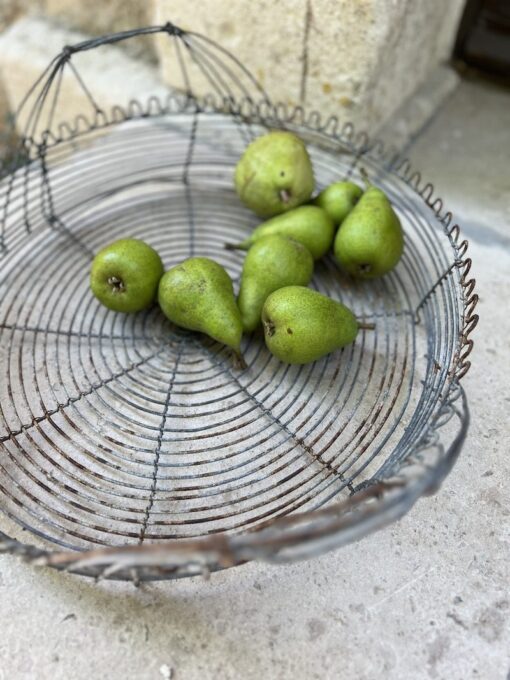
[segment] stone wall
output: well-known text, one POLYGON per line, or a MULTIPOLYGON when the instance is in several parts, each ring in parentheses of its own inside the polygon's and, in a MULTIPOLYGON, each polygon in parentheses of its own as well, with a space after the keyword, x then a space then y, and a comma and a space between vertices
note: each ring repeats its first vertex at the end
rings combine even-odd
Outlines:
MULTIPOLYGON (((43 0, 44 4, 43 14, 68 27, 93 35, 98 35, 127 30, 137 27, 150 25, 152 22, 153 8, 151 0, 43 0)), ((156 54, 153 40, 141 36, 124 43, 124 48, 132 55, 152 61, 156 61, 156 54)))
MULTIPOLYGON (((18 0, 1 0, 0 7, 0 74, 3 78, 9 106, 12 111, 43 68, 64 44, 76 41, 78 28, 81 37, 171 21, 188 30, 203 33, 233 53, 248 67, 274 100, 318 110, 325 116, 335 115, 343 121, 348 120, 372 132, 380 128, 449 55, 465 0, 398 0, 190 0, 18 0)), ((142 83, 144 94, 150 86, 162 92, 163 87, 184 87, 175 49, 167 35, 126 41, 111 49, 107 70, 99 57, 91 61, 87 74, 111 102, 117 96, 125 104, 126 96, 142 83), (126 87, 119 87, 114 77, 126 87)), ((208 79, 196 68, 190 67, 195 90, 201 94, 212 89, 208 79)), ((81 105, 79 94, 71 89, 64 94, 71 99, 63 109, 64 114, 74 113, 81 105)))
MULTIPOLYGON (((32 15, 49 18, 60 25, 92 35, 97 35, 125 30, 138 26, 147 25, 151 23, 154 10, 152 0, 0 0, 0 33, 14 21, 25 15, 32 15)), ((155 60, 155 55, 153 41, 138 38, 129 43, 129 49, 135 54, 143 58, 155 60)))
MULTIPOLYGON (((406 98, 423 82, 439 63, 448 59, 465 0, 398 0, 276 0, 237 0, 233 2, 174 0, 155 0, 155 22, 160 23, 169 18, 183 28, 200 32, 219 42, 238 57, 261 81, 271 98, 293 105, 298 104, 344 119, 351 119, 363 128, 373 130, 385 122, 406 98), (201 13, 196 12, 197 3, 201 8, 201 13)), ((182 86, 176 67, 175 54, 168 40, 157 39, 162 76, 168 84, 182 86)), ((199 90, 206 91, 210 86, 203 76, 198 83, 199 90)))

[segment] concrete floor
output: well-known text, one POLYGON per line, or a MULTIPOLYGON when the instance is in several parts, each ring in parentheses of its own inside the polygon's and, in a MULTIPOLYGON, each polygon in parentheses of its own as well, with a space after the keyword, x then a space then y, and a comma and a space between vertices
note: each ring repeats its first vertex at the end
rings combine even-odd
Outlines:
POLYGON ((507 249, 510 245, 510 91, 485 81, 463 81, 461 85, 425 127, 406 151, 425 177, 431 177, 438 195, 442 196, 463 227, 463 232, 470 239, 483 243, 497 243, 507 249))
POLYGON ((456 679, 504 680, 510 677, 510 514, 508 493, 510 434, 508 419, 510 400, 508 300, 510 296, 510 171, 509 93, 489 85, 464 82, 408 151, 426 177, 432 178, 471 239, 470 251, 480 299, 481 322, 476 330, 472 369, 464 381, 472 411, 471 431, 460 460, 437 496, 421 500, 401 522, 342 550, 311 561, 284 568, 253 564, 213 576, 209 583, 198 579, 134 588, 128 585, 90 582, 29 566, 5 555, 0 561, 0 680, 77 680, 246 679, 265 678, 387 680, 456 679))

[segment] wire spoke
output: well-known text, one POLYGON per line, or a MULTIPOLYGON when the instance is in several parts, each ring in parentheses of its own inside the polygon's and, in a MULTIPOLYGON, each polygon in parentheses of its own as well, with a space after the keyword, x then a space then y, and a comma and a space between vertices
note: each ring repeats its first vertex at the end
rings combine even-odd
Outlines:
POLYGON ((84 82, 80 74, 73 63, 71 59, 69 59, 68 64, 70 69, 73 73, 77 82, 82 90, 89 101, 95 112, 100 112, 101 109, 96 101, 93 96, 91 92, 84 82))
POLYGON ((154 453, 154 463, 149 501, 145 510, 138 541, 140 545, 144 540, 146 534, 150 516, 154 503, 157 487, 157 482, 159 467, 159 463, 162 446, 162 442, 171 404, 171 398, 175 380, 177 374, 180 361, 182 354, 182 343, 178 352, 169 382, 165 402, 162 419, 159 428, 157 443, 154 453))
POLYGON ((320 454, 316 453, 310 445, 309 445, 295 433, 290 430, 288 426, 284 423, 268 409, 264 406, 265 405, 252 394, 246 388, 240 381, 234 371, 223 361, 217 359, 214 353, 195 339, 193 339, 193 343, 199 348, 206 353, 209 359, 216 367, 221 368, 229 378, 257 407, 266 417, 282 431, 286 434, 310 456, 324 468, 336 476, 353 492, 354 490, 351 482, 347 482, 342 474, 330 463, 324 460, 320 454))
POLYGON ((189 228, 189 247, 190 257, 193 257, 195 253, 195 214, 193 200, 189 178, 189 170, 193 160, 193 156, 196 140, 198 125, 198 111, 194 110, 187 153, 183 171, 183 182, 185 189, 187 209, 187 213, 189 228))
POLYGON ((18 430, 13 430, 8 435, 0 436, 0 442, 5 442, 17 437, 27 431, 43 422, 50 420, 53 416, 78 402, 85 397, 89 396, 109 384, 129 374, 160 355, 166 350, 166 346, 153 352, 148 356, 132 364, 128 367, 112 375, 93 384, 85 390, 81 391, 78 395, 68 398, 66 402, 60 404, 55 408, 47 411, 41 416, 34 417, 30 423, 22 425, 18 430))
MULTIPOLYGON (((55 335, 68 338, 99 339, 108 341, 110 340, 131 341, 150 342, 156 338, 134 335, 125 335, 101 333, 72 331, 61 329, 57 329, 35 326, 29 326, 14 324, 0 323, 0 330, 5 330, 25 332, 31 332, 36 334, 49 335, 55 335)), ((162 337, 157 339, 163 342, 162 337)))
POLYGON ((47 217, 50 226, 67 238, 81 250, 91 262, 96 254, 85 244, 84 244, 82 240, 68 228, 62 220, 56 216, 53 205, 50 185, 45 171, 43 169, 43 176, 46 178, 44 182, 47 192, 47 199, 48 197, 50 211, 47 217))

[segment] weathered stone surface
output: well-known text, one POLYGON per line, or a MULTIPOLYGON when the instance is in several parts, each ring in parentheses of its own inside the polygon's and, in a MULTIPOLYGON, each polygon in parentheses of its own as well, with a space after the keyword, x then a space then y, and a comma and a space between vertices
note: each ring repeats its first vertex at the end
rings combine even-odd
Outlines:
POLYGON ((4 31, 7 27, 23 14, 29 12, 43 12, 45 0, 1 0, 0 5, 0 32, 4 31))
POLYGON ((414 139, 442 105, 450 98, 461 82, 460 77, 453 69, 445 65, 439 65, 428 77, 424 83, 408 97, 388 120, 377 131, 377 135, 387 146, 402 150, 414 139))
MULTIPOLYGON (((70 28, 79 30, 94 35, 106 34, 146 26, 151 23, 152 7, 152 0, 98 0, 88 0, 84 2, 78 2, 74 0, 44 0, 44 14, 57 20, 70 28)), ((134 56, 155 59, 155 52, 152 39, 145 37, 137 37, 122 43, 123 47, 134 56)))
MULTIPOLYGON (((277 3, 261 1, 239 0, 234 3, 220 3, 210 0, 191 3, 186 0, 155 0, 155 22, 159 23, 170 20, 183 28, 203 33, 229 50, 246 65, 265 87, 273 100, 302 105, 319 111, 325 116, 335 115, 345 120, 352 120, 362 127, 373 130, 383 123, 449 54, 464 0, 453 0, 445 11, 442 0, 434 0, 424 3, 419 0, 407 0, 397 3, 390 0, 339 0, 333 3, 328 0, 282 0, 277 3)), ((161 37, 157 42, 163 76, 170 84, 183 86, 175 51, 167 38, 161 37)), ((212 89, 206 77, 193 71, 193 85, 201 93, 212 89)))
MULTIPOLYGON (((326 117, 336 115, 342 120, 353 120, 359 127, 375 131, 426 81, 437 65, 448 57, 465 0, 454 0, 446 5, 439 0, 424 3, 417 0, 360 0, 354 3, 349 0, 282 0, 278 2, 238 0, 234 3, 220 3, 215 0, 146 0, 92 0, 82 3, 71 0, 3 0, 0 4, 0 30, 23 14, 45 14, 62 26, 97 35, 170 20, 186 29, 200 32, 227 48, 248 67, 274 100, 318 110, 326 117)), ((146 60, 161 58, 161 71, 166 82, 174 86, 185 87, 175 48, 168 36, 138 37, 118 44, 132 56, 146 60)), ((194 89, 199 93, 214 91, 210 78, 200 71, 192 60, 188 58, 187 67, 194 89)), ((224 82, 219 88, 226 93, 224 82)))
POLYGON ((0 80, 0 169, 3 164, 8 164, 16 144, 16 136, 13 131, 9 118, 10 110, 9 112, 8 100, 2 83, 0 80))
MULTIPOLYGON (((0 36, 0 77, 3 81, 10 109, 14 112, 29 89, 49 63, 61 50, 63 46, 84 40, 88 36, 60 28, 42 19, 25 17, 14 24, 0 36)), ((125 106, 132 97, 145 101, 150 94, 165 96, 168 90, 159 80, 155 67, 130 57, 118 47, 108 46, 73 55, 72 61, 100 108, 107 111, 114 105, 125 106)), ((70 68, 66 66, 54 119, 54 126, 63 121, 72 121, 79 113, 91 117, 94 108, 70 68)), ((29 100, 17 123, 18 132, 23 132, 27 114, 33 101, 29 100)), ((48 108, 43 113, 36 132, 41 132, 47 123, 51 97, 48 97, 48 108)))
MULTIPOLYGON (((154 24, 162 24, 169 20, 181 28, 200 33, 216 41, 249 68, 268 93, 280 92, 282 100, 292 104, 298 104, 301 74, 303 18, 300 5, 293 0, 246 2, 247 1, 219 3, 215 0, 202 0, 198 3, 178 2, 164 2, 155 2, 154 24), (280 31, 285 27, 285 37, 280 31), (199 4, 201 12, 196 12, 199 4)), ((163 35, 157 37, 156 42, 161 62, 161 72, 166 82, 181 88, 185 88, 185 81, 172 38, 163 35)), ((208 77, 194 63, 190 56, 183 50, 183 55, 193 90, 199 93, 216 92, 208 77)), ((190 36, 189 43, 198 60, 202 60, 209 74, 214 78, 223 94, 228 94, 227 89, 209 68, 201 52, 203 43, 190 36)), ((215 53, 228 68, 236 68, 216 49, 215 53)), ((216 65, 217 73, 221 72, 225 81, 229 79, 225 71, 216 65)))

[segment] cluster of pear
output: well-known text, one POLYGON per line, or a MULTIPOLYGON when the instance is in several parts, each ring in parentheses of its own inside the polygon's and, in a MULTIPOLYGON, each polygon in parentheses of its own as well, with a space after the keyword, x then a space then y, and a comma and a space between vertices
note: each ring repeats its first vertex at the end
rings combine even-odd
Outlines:
POLYGON ((243 331, 252 332, 262 326, 267 346, 271 353, 286 363, 301 364, 313 361, 354 341, 359 329, 357 318, 345 305, 307 287, 313 275, 314 261, 325 255, 332 247, 337 261, 352 277, 373 278, 385 274, 397 264, 403 249, 403 236, 400 222, 385 194, 367 181, 365 191, 349 180, 333 183, 312 200, 315 185, 312 164, 304 143, 294 134, 284 131, 274 131, 258 138, 248 146, 236 167, 235 186, 240 199, 258 215, 269 219, 255 229, 248 239, 238 244, 225 244, 225 248, 247 250, 237 302, 231 279, 223 267, 213 260, 203 257, 189 258, 165 273, 159 255, 147 244, 137 239, 123 239, 108 246, 97 254, 92 264, 90 289, 105 306, 116 311, 132 312, 147 308, 157 298, 163 312, 174 324, 204 333, 233 350, 238 364, 243 365, 240 346, 243 331))

